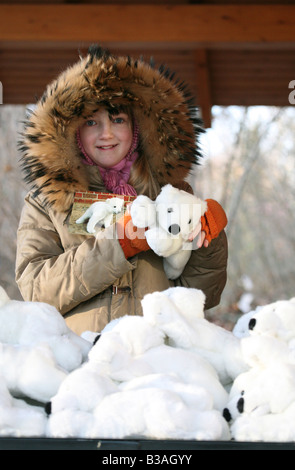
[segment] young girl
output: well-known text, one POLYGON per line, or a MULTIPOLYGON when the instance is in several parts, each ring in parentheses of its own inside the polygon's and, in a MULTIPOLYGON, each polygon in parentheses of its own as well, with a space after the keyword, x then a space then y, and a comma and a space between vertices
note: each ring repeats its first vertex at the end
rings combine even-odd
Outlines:
POLYGON ((226 282, 227 246, 225 233, 226 217, 221 205, 208 199, 208 210, 202 218, 202 230, 198 239, 199 249, 194 249, 182 275, 174 281, 168 280, 163 269, 162 258, 150 250, 144 237, 144 231, 138 232, 138 237, 130 236, 130 216, 126 215, 116 223, 117 237, 70 234, 68 223, 75 192, 86 190, 136 196, 143 193, 154 200, 164 185, 169 183, 182 189, 191 190, 185 180, 190 170, 200 157, 197 142, 198 135, 202 130, 186 90, 163 71, 155 70, 151 65, 125 57, 116 57, 98 47, 92 47, 86 57, 58 77, 48 88, 27 122, 21 145, 23 163, 26 179, 33 187, 26 197, 18 232, 16 270, 16 281, 25 300, 40 301, 54 305, 65 318, 70 328, 79 334, 85 330, 100 331, 109 321, 122 315, 141 315, 141 300, 145 294, 177 285, 202 289, 206 296, 206 309, 218 304, 226 282))

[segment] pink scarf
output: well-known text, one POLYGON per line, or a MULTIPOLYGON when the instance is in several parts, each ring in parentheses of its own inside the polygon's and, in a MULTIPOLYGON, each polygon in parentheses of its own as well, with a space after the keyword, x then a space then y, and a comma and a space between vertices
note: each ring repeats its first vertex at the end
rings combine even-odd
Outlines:
POLYGON ((79 129, 78 128, 76 136, 78 145, 85 158, 82 161, 85 165, 98 166, 104 184, 107 190, 115 194, 137 196, 135 189, 130 185, 127 182, 129 178, 132 165, 138 157, 138 153, 136 149, 138 145, 139 137, 139 129, 137 123, 134 123, 134 130, 132 143, 127 155, 117 164, 110 168, 102 168, 93 161, 86 152, 81 141, 79 129))

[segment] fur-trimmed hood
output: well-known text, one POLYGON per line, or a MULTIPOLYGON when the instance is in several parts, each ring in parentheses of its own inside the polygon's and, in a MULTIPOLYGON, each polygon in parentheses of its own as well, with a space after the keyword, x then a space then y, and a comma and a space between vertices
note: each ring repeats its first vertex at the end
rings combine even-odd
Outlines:
POLYGON ((203 130, 190 96, 182 82, 178 83, 165 68, 155 69, 152 65, 126 57, 116 57, 105 50, 93 45, 89 50, 87 56, 61 74, 55 81, 48 86, 44 94, 26 123, 20 144, 22 155, 22 166, 25 173, 25 178, 37 195, 42 194, 46 203, 59 211, 68 210, 72 203, 74 191, 89 189, 89 179, 87 169, 81 159, 81 154, 76 141, 76 129, 101 106, 118 107, 131 104, 134 116, 140 129, 140 146, 152 169, 160 185, 177 183, 184 180, 193 164, 197 163, 200 156, 198 148, 198 135, 203 130))

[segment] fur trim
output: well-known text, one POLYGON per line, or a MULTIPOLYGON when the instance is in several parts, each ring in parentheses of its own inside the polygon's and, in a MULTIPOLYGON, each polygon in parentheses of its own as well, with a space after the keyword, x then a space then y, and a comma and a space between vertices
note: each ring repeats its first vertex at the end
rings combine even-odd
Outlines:
POLYGON ((184 85, 174 80, 173 75, 162 67, 157 71, 152 65, 126 57, 115 57, 105 50, 93 45, 89 50, 87 56, 61 74, 47 89, 28 120, 20 144, 22 155, 22 166, 26 176, 25 178, 37 195, 41 194, 47 204, 60 211, 68 210, 72 202, 75 190, 88 189, 89 185, 86 168, 81 162, 81 154, 76 142, 75 134, 78 127, 101 106, 107 106, 110 110, 124 105, 131 105, 140 130, 141 148, 160 184, 176 184, 187 176, 193 164, 197 163, 200 156, 197 143, 198 134, 203 131, 200 120, 196 116, 196 110, 184 85))

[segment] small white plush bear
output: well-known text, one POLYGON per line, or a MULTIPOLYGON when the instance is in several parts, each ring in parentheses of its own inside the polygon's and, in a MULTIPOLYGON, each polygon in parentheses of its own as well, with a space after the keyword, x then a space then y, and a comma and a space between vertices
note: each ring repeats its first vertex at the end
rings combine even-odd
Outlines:
POLYGON ((230 391, 229 402, 223 413, 226 420, 232 422, 231 427, 232 435, 236 440, 263 441, 277 441, 295 439, 293 420, 288 420, 288 410, 292 411, 291 417, 293 418, 295 398, 295 361, 286 343, 274 337, 259 335, 246 337, 241 340, 242 353, 246 361, 251 367, 249 371, 241 374, 236 378, 230 391))
POLYGON ((169 279, 175 279, 180 276, 191 254, 192 244, 190 237, 200 223, 200 219, 207 209, 207 203, 193 195, 178 189, 169 184, 164 186, 155 201, 143 195, 137 197, 132 203, 130 211, 133 223, 136 227, 149 229, 145 232, 147 243, 156 254, 164 257, 163 263, 166 274, 169 279))
POLYGON ((46 404, 57 392, 64 379, 67 377, 67 373, 60 367, 57 364, 50 348, 45 345, 35 346, 13 345, 0 343, 0 365, 1 377, 4 381, 10 393, 16 397, 27 397, 46 404))
POLYGON ((68 372, 73 370, 78 367, 87 359, 89 350, 91 349, 91 343, 82 338, 69 329, 64 319, 54 306, 40 302, 30 302, 10 300, 3 288, 0 285, 0 343, 23 346, 31 346, 48 345, 53 354, 58 365, 68 372))
POLYGON ((236 334, 243 330, 241 345, 242 354, 246 362, 250 367, 249 371, 237 377, 231 389, 229 403, 225 410, 224 415, 228 421, 232 419, 232 435, 237 440, 271 440, 275 441, 295 439, 295 432, 292 420, 294 411, 295 391, 295 298, 288 300, 281 300, 264 306, 260 306, 255 310, 244 316, 239 320, 236 334))
POLYGON ((124 200, 123 198, 115 197, 113 198, 109 198, 105 201, 99 201, 92 204, 81 217, 76 220, 76 224, 80 224, 84 222, 88 219, 87 228, 87 233, 96 233, 95 227, 97 224, 101 227, 105 228, 111 225, 113 219, 113 215, 119 213, 123 210, 124 200))

